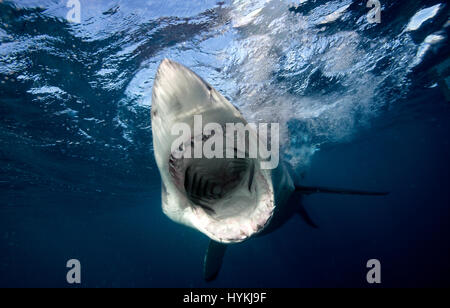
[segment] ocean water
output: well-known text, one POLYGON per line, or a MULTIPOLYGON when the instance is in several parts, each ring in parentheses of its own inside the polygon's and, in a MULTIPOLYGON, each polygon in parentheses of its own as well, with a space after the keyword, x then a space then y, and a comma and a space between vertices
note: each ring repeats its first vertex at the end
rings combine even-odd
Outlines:
POLYGON ((228 1, 193 0, 185 1, 80 0, 80 21, 67 16, 75 1, 57 0, 0 1, 0 287, 66 287, 67 260, 79 259, 82 266, 82 287, 368 287, 366 261, 377 258, 381 263, 382 287, 449 286, 450 268, 450 163, 450 115, 449 4, 444 1, 381 0, 381 23, 369 23, 367 1, 272 0, 228 1), (160 177, 153 156, 150 114, 152 86, 157 66, 166 57, 192 68, 238 107, 250 122, 279 122, 282 127, 282 156, 294 172, 294 177, 302 184, 389 191, 388 197, 317 195, 303 197, 304 205, 320 229, 312 229, 297 216, 275 232, 228 248, 219 278, 210 284, 202 280, 203 257, 209 240, 202 234, 172 222, 161 212, 160 177))

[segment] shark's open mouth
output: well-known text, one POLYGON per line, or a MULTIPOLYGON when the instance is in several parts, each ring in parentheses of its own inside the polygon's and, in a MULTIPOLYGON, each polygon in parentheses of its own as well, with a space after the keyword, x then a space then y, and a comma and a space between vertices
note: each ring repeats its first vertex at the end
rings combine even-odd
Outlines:
POLYGON ((194 218, 196 227, 201 229, 211 237, 226 243, 239 242, 257 233, 265 227, 272 215, 274 206, 271 196, 271 187, 261 171, 257 159, 245 158, 178 158, 172 153, 169 159, 169 171, 178 190, 186 196, 189 201, 194 218))
MULTIPOLYGON (((232 194, 244 180, 245 173, 250 172, 249 177, 254 177, 254 171, 250 171, 249 164, 253 165, 249 160, 243 159, 204 159, 195 161, 186 169, 185 174, 184 187, 188 197, 193 203, 209 211, 214 215, 225 217, 233 215, 234 206, 224 208, 219 201, 232 194)), ((251 189, 251 182, 248 187, 251 189)))

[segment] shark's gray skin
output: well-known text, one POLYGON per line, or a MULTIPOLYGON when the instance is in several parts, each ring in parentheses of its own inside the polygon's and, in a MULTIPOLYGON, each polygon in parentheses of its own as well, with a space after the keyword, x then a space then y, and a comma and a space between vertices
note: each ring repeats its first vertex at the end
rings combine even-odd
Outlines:
POLYGON ((171 133, 175 123, 185 123, 194 131, 194 116, 202 115, 204 123, 217 123, 222 126, 228 123, 247 123, 240 111, 200 77, 184 66, 168 59, 164 59, 158 68, 153 87, 151 115, 154 151, 155 157, 162 179, 162 207, 165 214, 174 221, 200 231, 211 239, 205 258, 204 269, 204 278, 208 281, 215 279, 219 272, 226 248, 230 244, 242 242, 271 232, 282 226, 293 215, 300 214, 311 227, 317 227, 300 204, 301 195, 322 192, 367 195, 382 195, 386 193, 377 193, 314 187, 304 187, 295 185, 285 165, 281 161, 276 169, 270 170, 262 168, 263 159, 237 158, 232 159, 210 158, 185 159, 175 155, 176 150, 180 152, 191 150, 196 137, 206 141, 210 136, 192 136, 179 143, 179 136, 171 133))

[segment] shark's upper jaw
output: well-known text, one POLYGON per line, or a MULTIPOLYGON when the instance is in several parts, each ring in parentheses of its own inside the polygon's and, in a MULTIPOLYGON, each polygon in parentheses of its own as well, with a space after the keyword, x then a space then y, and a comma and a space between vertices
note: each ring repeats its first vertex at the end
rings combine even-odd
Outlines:
MULTIPOLYGON (((187 123, 192 129, 194 115, 202 115, 204 124, 215 122, 221 125, 228 123, 247 123, 239 111, 234 107, 219 93, 188 68, 167 59, 161 63, 156 76, 153 90, 152 111, 152 122, 155 156, 163 182, 163 210, 173 220, 197 229, 216 241, 224 243, 233 243, 240 242, 260 232, 272 218, 274 207, 274 194, 269 172, 261 169, 258 159, 238 158, 227 159, 221 158, 176 159, 173 154, 171 145, 178 136, 171 135, 171 127, 178 122, 187 123)), ((184 142, 191 143, 190 139, 184 142)))

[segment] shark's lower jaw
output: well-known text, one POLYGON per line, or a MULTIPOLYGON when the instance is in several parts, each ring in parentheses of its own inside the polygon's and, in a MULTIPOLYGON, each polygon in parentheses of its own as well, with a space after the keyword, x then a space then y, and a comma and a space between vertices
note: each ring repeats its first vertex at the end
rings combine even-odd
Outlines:
POLYGON ((259 168, 257 160, 248 158, 208 158, 191 159, 183 158, 176 159, 172 153, 169 160, 169 171, 177 189, 187 197, 190 206, 187 210, 191 213, 191 221, 192 225, 213 239, 223 243, 234 243, 243 241, 255 235, 265 227, 272 217, 274 206, 270 185, 259 168))

